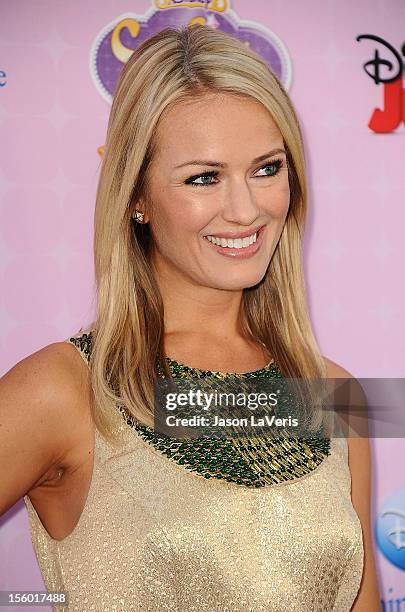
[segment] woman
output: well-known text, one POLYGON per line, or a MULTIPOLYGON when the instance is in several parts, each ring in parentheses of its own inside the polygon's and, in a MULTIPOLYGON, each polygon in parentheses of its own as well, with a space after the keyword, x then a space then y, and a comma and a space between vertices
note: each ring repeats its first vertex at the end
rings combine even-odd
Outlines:
POLYGON ((290 446, 262 446, 249 455, 229 439, 181 440, 162 436, 153 429, 153 383, 158 377, 248 380, 281 377, 313 378, 351 376, 347 371, 320 355, 306 308, 300 248, 307 202, 302 139, 296 115, 286 92, 263 60, 239 41, 212 28, 196 25, 178 31, 168 28, 142 44, 133 54, 121 73, 111 111, 95 211, 95 264, 98 298, 95 324, 66 341, 49 345, 17 364, 2 380, 1 512, 25 495, 33 541, 47 589, 69 592, 71 610, 235 611, 283 610, 356 612, 378 610, 378 590, 372 548, 369 509, 370 466, 367 440, 349 440, 349 458, 346 438, 324 439, 322 445, 298 440, 290 446))

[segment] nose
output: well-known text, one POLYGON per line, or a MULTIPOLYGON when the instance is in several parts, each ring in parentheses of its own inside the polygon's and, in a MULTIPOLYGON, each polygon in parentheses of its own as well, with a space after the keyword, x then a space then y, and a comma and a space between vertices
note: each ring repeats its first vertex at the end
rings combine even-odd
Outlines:
POLYGON ((228 192, 225 196, 222 212, 223 219, 226 221, 232 222, 240 226, 245 225, 250 227, 260 215, 260 211, 254 194, 245 181, 235 181, 235 183, 230 187, 228 192))

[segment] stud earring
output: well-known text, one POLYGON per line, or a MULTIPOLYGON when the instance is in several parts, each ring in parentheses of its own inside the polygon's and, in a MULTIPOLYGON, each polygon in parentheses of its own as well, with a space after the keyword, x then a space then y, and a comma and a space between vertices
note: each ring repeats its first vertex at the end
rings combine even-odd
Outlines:
POLYGON ((143 223, 144 221, 144 214, 142 211, 136 210, 133 218, 139 223, 143 223))

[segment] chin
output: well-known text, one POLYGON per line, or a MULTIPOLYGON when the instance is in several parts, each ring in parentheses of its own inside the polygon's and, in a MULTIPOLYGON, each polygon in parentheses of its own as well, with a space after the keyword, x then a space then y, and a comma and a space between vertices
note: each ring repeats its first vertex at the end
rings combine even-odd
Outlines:
POLYGON ((222 278, 211 284, 212 287, 225 290, 235 290, 233 291, 241 290, 255 286, 261 282, 265 275, 265 271, 263 274, 245 275, 236 275, 234 278, 229 276, 225 279, 222 278))

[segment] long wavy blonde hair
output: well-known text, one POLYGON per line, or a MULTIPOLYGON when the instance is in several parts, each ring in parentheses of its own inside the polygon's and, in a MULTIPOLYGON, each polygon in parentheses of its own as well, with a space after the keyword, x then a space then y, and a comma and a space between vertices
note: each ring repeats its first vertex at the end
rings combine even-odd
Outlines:
MULTIPOLYGON (((296 113, 283 86, 264 60, 234 37, 204 25, 192 25, 181 29, 167 28, 145 41, 134 51, 121 72, 111 108, 96 200, 94 250, 97 302, 96 320, 91 324, 93 343, 90 363, 93 418, 100 433, 114 445, 120 439, 112 428, 111 413, 121 404, 139 423, 153 425, 153 383, 156 378, 156 358, 168 377, 170 373, 165 359, 163 302, 149 263, 151 240, 148 225, 137 224, 132 217, 137 201, 141 197, 148 201, 148 169, 156 148, 156 127, 163 113, 178 102, 215 92, 226 92, 249 97, 261 102, 270 113, 282 134, 287 153, 290 190, 290 207, 281 236, 265 276, 259 284, 243 291, 240 316, 246 337, 263 342, 286 378, 325 378, 325 365, 314 335, 308 313, 301 256, 301 242, 307 210, 307 190, 303 141, 296 113)), ((320 424, 314 413, 311 417, 315 428, 320 424)))

